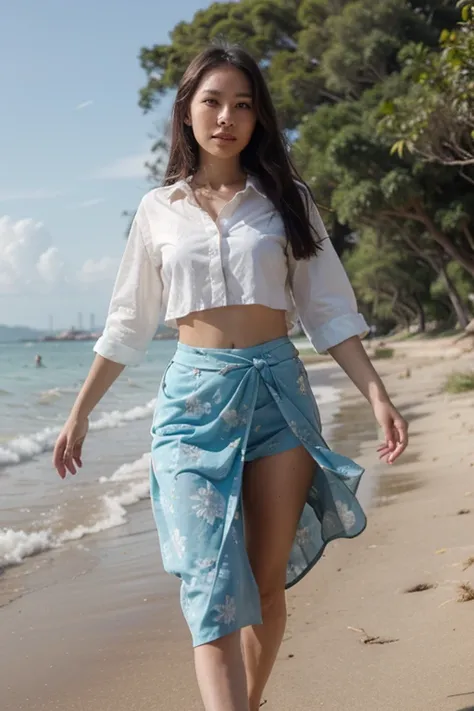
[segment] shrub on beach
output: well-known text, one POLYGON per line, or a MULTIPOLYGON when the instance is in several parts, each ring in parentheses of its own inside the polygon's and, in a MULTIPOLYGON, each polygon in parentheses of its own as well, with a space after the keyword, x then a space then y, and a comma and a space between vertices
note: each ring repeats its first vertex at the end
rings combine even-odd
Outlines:
POLYGON ((393 357, 395 352, 396 351, 392 348, 384 347, 380 347, 375 349, 373 356, 374 359, 388 359, 393 357))
POLYGON ((457 394, 474 390, 474 369, 473 371, 463 372, 458 372, 450 374, 446 380, 444 386, 444 391, 451 394, 457 394))

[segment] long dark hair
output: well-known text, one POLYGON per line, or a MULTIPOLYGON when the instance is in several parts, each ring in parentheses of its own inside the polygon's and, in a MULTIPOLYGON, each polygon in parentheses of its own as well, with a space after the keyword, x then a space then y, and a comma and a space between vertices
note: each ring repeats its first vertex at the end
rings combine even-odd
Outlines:
POLYGON ((322 237, 310 223, 309 216, 313 199, 310 189, 299 175, 290 158, 282 135, 279 129, 276 113, 268 88, 257 63, 247 52, 238 47, 210 46, 193 59, 184 73, 178 88, 173 110, 170 154, 164 180, 164 185, 170 185, 195 173, 198 169, 199 148, 191 127, 185 124, 191 101, 205 73, 222 65, 232 65, 244 73, 251 83, 254 106, 257 119, 255 128, 249 143, 241 153, 241 166, 249 174, 258 178, 265 193, 282 217, 287 237, 296 259, 307 259, 316 254, 322 237))

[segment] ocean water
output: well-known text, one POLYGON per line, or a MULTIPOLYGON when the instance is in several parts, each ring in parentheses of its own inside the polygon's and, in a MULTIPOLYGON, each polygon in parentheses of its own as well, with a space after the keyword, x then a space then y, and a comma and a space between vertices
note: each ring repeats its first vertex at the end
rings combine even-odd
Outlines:
MULTIPOLYGON (((100 536, 102 532, 124 525, 133 514, 133 506, 149 496, 148 480, 150 436, 149 432, 156 394, 162 374, 176 347, 176 341, 153 341, 144 363, 126 369, 104 397, 90 417, 90 428, 83 450, 83 467, 76 476, 61 480, 52 466, 51 459, 55 442, 93 359, 92 342, 64 342, 33 344, 20 343, 0 344, 0 571, 15 567, 29 574, 41 564, 41 554, 47 551, 66 551, 89 536, 100 536), (34 364, 35 353, 41 354, 45 366, 39 369, 34 364)), ((339 392, 322 380, 313 387, 324 420, 327 424, 339 392)))

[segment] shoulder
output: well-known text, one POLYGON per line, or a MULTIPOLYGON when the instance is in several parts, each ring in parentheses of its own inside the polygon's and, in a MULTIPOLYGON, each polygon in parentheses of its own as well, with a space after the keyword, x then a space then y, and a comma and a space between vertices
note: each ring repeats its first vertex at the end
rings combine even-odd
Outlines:
POLYGON ((175 184, 170 186, 162 186, 153 188, 143 195, 138 205, 135 216, 136 220, 140 223, 145 225, 149 225, 154 223, 161 218, 162 218, 171 204, 171 198, 176 188, 175 184))
POLYGON ((328 238, 328 233, 325 225, 320 213, 313 193, 308 185, 298 180, 294 180, 295 184, 300 192, 309 222, 315 230, 320 242, 328 238))
POLYGON ((169 186, 161 186, 153 188, 142 196, 139 206, 145 209, 151 209, 157 205, 169 203, 171 197, 176 189, 176 185, 171 185, 169 186))
POLYGON ((294 179, 294 183, 299 193, 309 220, 314 219, 314 214, 316 210, 317 213, 316 201, 314 196, 309 186, 305 183, 298 179, 294 179))

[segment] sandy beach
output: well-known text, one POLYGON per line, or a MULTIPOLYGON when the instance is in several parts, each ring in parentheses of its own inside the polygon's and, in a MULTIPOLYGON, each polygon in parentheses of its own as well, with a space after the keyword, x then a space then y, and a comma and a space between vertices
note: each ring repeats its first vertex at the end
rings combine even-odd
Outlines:
MULTIPOLYGON (((474 355, 452 339, 421 341, 415 339, 395 344, 395 357, 376 362, 393 398, 410 423, 411 447, 394 467, 377 463, 377 433, 369 407, 344 376, 327 359, 310 366, 310 378, 324 372, 334 386, 344 389, 329 443, 367 468, 360 496, 369 516, 369 527, 358 539, 330 544, 316 569, 287 594, 290 614, 287 632, 266 697, 268 711, 321 709, 361 711, 474 711, 474 646, 472 639, 474 600, 461 601, 474 585, 474 392, 448 396, 441 388, 449 372, 474 368, 474 355)), ((153 709, 176 711, 200 709, 188 633, 179 611, 177 581, 163 575, 149 503, 142 500, 143 516, 134 516, 122 529, 107 531, 66 556, 61 550, 48 552, 53 565, 42 566, 43 586, 1 608, 2 660, 0 666, 1 711, 143 711, 153 709)), ((11 573, 6 582, 14 589, 15 577, 11 573)))

